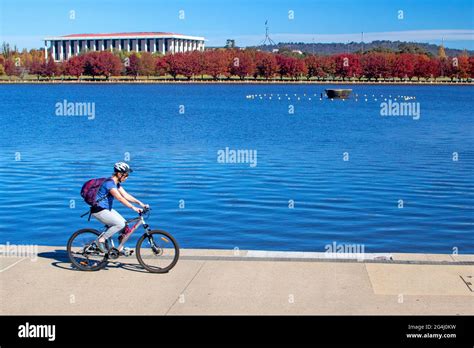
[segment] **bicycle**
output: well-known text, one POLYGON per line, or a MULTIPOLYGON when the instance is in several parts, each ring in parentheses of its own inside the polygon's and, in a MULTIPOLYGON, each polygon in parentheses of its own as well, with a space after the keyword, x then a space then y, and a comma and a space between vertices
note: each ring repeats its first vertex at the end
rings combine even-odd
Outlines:
POLYGON ((136 256, 140 264, 148 271, 152 273, 166 273, 176 265, 179 257, 179 245, 172 235, 167 232, 160 230, 152 230, 146 222, 144 217, 148 217, 151 209, 147 206, 137 217, 126 221, 126 228, 122 230, 121 234, 122 238, 119 237, 119 246, 116 248, 112 238, 107 239, 105 244, 108 252, 106 253, 101 252, 96 243, 97 239, 101 237, 109 226, 104 226, 104 229, 100 232, 94 229, 81 229, 73 233, 69 239, 67 245, 67 253, 72 264, 80 270, 85 271, 97 271, 104 268, 110 260, 116 260, 122 255, 131 256, 119 251, 134 232, 142 225, 146 232, 138 239, 136 246, 136 256), (136 222, 125 236, 123 232, 127 230, 128 225, 133 222, 136 222))

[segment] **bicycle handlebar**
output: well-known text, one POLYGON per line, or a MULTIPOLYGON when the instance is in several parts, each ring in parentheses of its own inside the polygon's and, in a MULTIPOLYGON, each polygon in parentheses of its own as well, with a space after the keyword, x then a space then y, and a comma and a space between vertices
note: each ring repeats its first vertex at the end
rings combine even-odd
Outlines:
POLYGON ((139 213, 139 216, 142 216, 147 213, 151 211, 151 209, 148 205, 148 207, 143 208, 141 213, 139 213))

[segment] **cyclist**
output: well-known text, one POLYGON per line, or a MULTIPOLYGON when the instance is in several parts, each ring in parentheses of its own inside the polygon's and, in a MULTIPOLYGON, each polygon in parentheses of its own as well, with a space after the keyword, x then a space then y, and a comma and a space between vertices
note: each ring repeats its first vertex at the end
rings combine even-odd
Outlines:
POLYGON ((116 210, 112 209, 114 198, 116 199, 124 205, 138 213, 142 212, 142 209, 138 208, 130 203, 135 203, 144 208, 149 206, 140 201, 130 194, 126 192, 122 185, 129 175, 133 171, 127 163, 123 162, 117 162, 114 166, 114 172, 110 179, 105 181, 97 194, 98 205, 91 207, 91 215, 105 225, 109 226, 105 233, 96 241, 97 245, 102 252, 107 253, 105 241, 114 235, 115 233, 124 229, 126 221, 116 210))

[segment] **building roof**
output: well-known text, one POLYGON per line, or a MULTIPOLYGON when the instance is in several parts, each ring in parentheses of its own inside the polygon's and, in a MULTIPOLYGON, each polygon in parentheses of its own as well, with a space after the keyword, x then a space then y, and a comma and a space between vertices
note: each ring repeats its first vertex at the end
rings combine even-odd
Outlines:
POLYGON ((173 35, 180 35, 182 34, 178 34, 166 32, 129 32, 127 33, 109 33, 87 34, 73 34, 61 36, 61 37, 66 38, 87 37, 109 37, 113 36, 114 37, 118 36, 123 37, 150 36, 173 35))
POLYGON ((206 40, 202 37, 192 36, 174 33, 164 32, 127 32, 123 33, 99 33, 93 34, 89 33, 83 34, 71 34, 62 36, 48 37, 44 40, 57 40, 80 39, 105 38, 113 39, 114 38, 143 38, 162 37, 177 38, 195 40, 206 40))

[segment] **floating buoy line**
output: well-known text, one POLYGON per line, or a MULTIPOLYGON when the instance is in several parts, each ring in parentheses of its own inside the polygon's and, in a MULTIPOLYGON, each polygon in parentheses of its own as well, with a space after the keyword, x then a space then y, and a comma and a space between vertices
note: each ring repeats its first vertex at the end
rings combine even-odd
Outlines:
POLYGON ((265 93, 263 94, 252 94, 246 95, 246 99, 253 100, 284 100, 293 101, 291 100, 300 101, 320 101, 329 100, 334 101, 334 99, 339 100, 343 102, 347 101, 362 102, 386 102, 390 100, 397 102, 398 101, 405 101, 416 100, 416 96, 400 95, 386 95, 382 94, 378 95, 372 94, 355 94, 349 98, 329 98, 323 95, 323 93, 315 94, 310 94, 306 93, 300 94, 279 94, 273 93, 271 94, 265 93))

